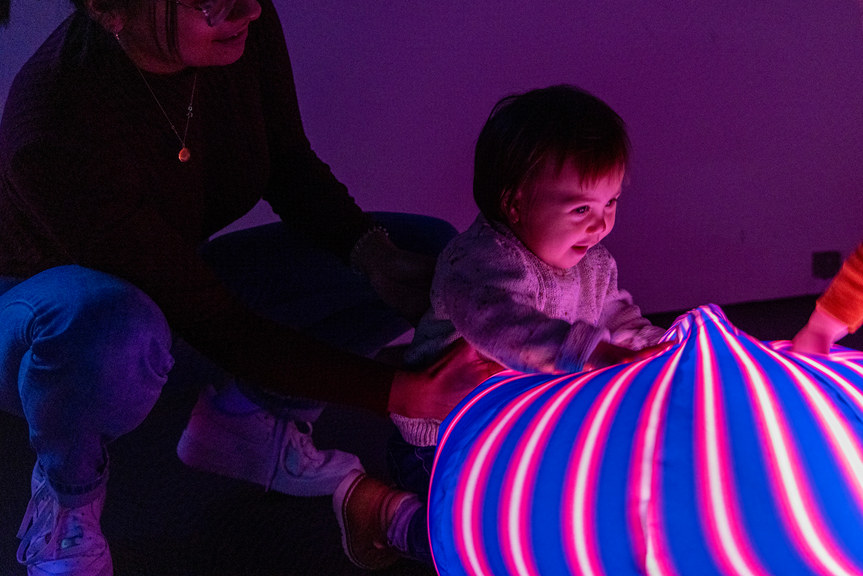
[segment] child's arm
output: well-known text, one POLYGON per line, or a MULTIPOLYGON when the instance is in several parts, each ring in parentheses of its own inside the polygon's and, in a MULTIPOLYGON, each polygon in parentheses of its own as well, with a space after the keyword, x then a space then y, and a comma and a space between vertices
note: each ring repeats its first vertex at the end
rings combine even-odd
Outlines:
POLYGON ((654 326, 646 319, 642 315, 639 307, 634 304, 631 296, 627 291, 619 289, 617 280, 618 274, 616 263, 608 251, 604 254, 608 261, 606 265, 608 269, 606 280, 607 285, 602 306, 602 314, 599 324, 608 328, 611 336, 610 343, 615 345, 633 350, 638 350, 656 344, 665 333, 664 329, 654 326))
POLYGON ((807 324, 793 339, 793 352, 827 354, 832 344, 846 334, 855 332, 863 322, 863 245, 862 243, 843 265, 839 273, 822 296, 818 300, 816 306, 807 324))
POLYGON ((451 244, 439 260, 432 290, 432 300, 436 310, 449 319, 459 333, 482 353, 513 369, 532 372, 575 372, 583 370, 585 362, 599 342, 609 338, 609 330, 574 318, 572 322, 552 317, 542 311, 551 296, 550 282, 527 256, 506 243, 483 242, 481 237, 479 242, 451 244))

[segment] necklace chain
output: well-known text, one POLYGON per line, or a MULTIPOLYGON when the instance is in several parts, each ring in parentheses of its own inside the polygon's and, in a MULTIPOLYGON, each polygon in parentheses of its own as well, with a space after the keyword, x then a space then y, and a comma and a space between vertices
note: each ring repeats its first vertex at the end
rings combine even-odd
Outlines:
POLYGON ((183 137, 180 137, 179 133, 143 74, 140 68, 135 66, 149 91, 181 144, 182 148, 178 156, 181 162, 187 162, 190 158, 191 154, 185 143, 188 132, 189 124, 190 120, 193 115, 193 103, 196 86, 197 71, 193 78, 193 83, 192 90, 186 116, 186 123, 183 137))

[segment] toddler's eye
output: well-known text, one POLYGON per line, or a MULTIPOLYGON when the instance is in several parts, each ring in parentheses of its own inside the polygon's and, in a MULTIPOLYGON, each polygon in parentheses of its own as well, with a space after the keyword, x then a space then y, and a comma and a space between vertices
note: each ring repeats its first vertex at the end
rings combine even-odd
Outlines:
POLYGON ((581 206, 574 209, 573 210, 574 213, 579 214, 584 214, 589 210, 589 206, 581 206))
POLYGON ((618 198, 613 198, 607 203, 606 207, 611 207, 615 206, 618 202, 618 198))

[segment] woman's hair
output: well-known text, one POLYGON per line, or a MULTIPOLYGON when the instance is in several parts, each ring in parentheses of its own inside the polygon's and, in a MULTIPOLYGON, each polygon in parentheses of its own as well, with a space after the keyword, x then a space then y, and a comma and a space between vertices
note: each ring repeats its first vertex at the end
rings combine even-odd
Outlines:
POLYGON ((605 103, 582 89, 569 85, 557 85, 505 97, 495 105, 479 136, 475 151, 473 190, 476 204, 487 219, 507 223, 506 207, 510 205, 517 191, 529 182, 548 161, 556 162, 559 168, 566 162, 573 162, 582 184, 591 184, 614 172, 626 170, 630 145, 623 120, 605 103))
MULTIPOLYGON (((100 0, 100 5, 103 10, 117 9, 126 11, 146 8, 151 21, 153 34, 157 36, 156 31, 158 26, 164 26, 167 46, 163 46, 157 42, 165 55, 176 55, 180 52, 177 33, 177 3, 170 1, 165 1, 166 9, 164 22, 158 22, 156 15, 156 0, 100 0), (143 6, 135 6, 140 3, 147 3, 143 6)), ((77 10, 87 11, 85 0, 70 0, 77 10)))

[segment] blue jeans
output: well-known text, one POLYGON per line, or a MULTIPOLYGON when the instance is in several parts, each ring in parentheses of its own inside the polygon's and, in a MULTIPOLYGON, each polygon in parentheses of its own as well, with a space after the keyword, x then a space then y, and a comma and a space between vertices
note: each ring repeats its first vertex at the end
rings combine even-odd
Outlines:
MULTIPOLYGON (((96 498, 108 477, 105 444, 137 427, 155 404, 172 366, 170 329, 160 310, 138 287, 107 274, 77 266, 60 266, 26 279, 0 278, 0 408, 27 418, 31 444, 62 506, 79 507, 96 498)), ((341 260, 313 244, 280 222, 221 236, 203 246, 202 255, 240 299, 258 313, 356 354, 371 355, 410 327, 378 299, 367 280, 354 272, 341 260)), ((405 249, 436 255, 456 232, 452 226, 438 219, 407 214, 377 213, 374 218, 387 229, 394 244, 405 249)), ((319 412, 317 402, 292 399, 295 405, 319 412)))
MULTIPOLYGON (((392 308, 380 300, 366 277, 354 272, 336 255, 325 251, 297 231, 279 222, 220 236, 202 247, 202 256, 236 297, 256 313, 354 354, 372 358, 386 345, 411 329, 411 325, 392 308)), ((437 218, 403 213, 374 212, 373 219, 388 231, 389 237, 397 247, 414 253, 437 256, 458 231, 450 224, 437 218)), ((253 383, 238 380, 239 389, 254 402, 283 417, 301 421, 315 421, 323 409, 324 402, 294 397, 288 398, 264 391, 253 383)))
POLYGON ((81 506, 96 498, 107 480, 106 443, 132 430, 142 422, 159 396, 173 362, 170 352, 171 334, 163 314, 147 295, 128 282, 103 273, 76 266, 62 266, 49 269, 26 280, 0 278, 0 408, 27 418, 31 444, 61 504, 67 507, 81 506))

